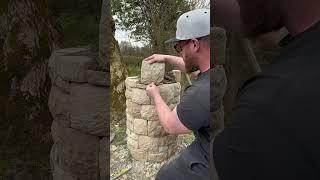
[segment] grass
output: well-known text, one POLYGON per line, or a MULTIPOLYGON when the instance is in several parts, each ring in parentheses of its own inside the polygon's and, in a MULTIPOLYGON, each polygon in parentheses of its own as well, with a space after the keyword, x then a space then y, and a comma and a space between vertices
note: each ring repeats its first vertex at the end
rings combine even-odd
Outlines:
POLYGON ((127 65, 128 69, 128 75, 131 76, 139 76, 140 74, 142 61, 144 58, 145 57, 131 56, 122 56, 122 57, 124 61, 127 65))

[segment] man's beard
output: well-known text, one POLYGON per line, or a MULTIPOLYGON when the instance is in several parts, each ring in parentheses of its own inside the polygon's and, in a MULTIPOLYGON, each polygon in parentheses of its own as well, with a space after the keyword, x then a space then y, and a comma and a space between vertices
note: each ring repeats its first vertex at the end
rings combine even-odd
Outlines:
POLYGON ((196 58, 190 54, 186 53, 184 59, 186 72, 189 73, 199 70, 199 66, 195 64, 195 62, 196 58))
POLYGON ((247 36, 252 37, 256 37, 263 34, 274 31, 278 30, 284 26, 283 20, 280 13, 280 6, 278 2, 279 1, 275 1, 269 0, 270 1, 258 0, 251 1, 249 0, 238 0, 240 6, 241 18, 243 25, 242 29, 243 29, 247 36))

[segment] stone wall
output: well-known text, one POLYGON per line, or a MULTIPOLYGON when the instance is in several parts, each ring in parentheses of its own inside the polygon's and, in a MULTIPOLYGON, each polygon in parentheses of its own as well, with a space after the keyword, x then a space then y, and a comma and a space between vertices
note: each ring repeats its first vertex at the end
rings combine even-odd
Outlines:
POLYGON ((81 48, 69 48, 55 51, 50 58, 49 63, 49 72, 52 82, 52 86, 49 98, 49 108, 54 120, 52 124, 51 131, 54 143, 51 150, 50 157, 51 168, 53 175, 53 180, 89 180, 108 179, 109 173, 107 166, 109 159, 107 152, 109 143, 108 130, 108 120, 109 114, 108 97, 109 79, 108 81, 109 72, 99 70, 98 66, 94 57, 90 56, 89 50, 81 48))
POLYGON ((141 75, 141 79, 137 76, 133 77, 128 77, 125 82, 126 88, 126 107, 127 119, 126 123, 127 127, 127 142, 128 148, 134 159, 143 161, 160 162, 166 160, 174 154, 177 146, 176 143, 177 136, 167 134, 161 125, 153 102, 148 96, 146 90, 147 84, 154 82, 159 86, 161 96, 168 105, 172 109, 180 102, 180 93, 181 87, 179 82, 175 83, 164 84, 163 82, 165 71, 165 65, 162 63, 155 63, 150 65, 146 62, 142 62, 141 75))

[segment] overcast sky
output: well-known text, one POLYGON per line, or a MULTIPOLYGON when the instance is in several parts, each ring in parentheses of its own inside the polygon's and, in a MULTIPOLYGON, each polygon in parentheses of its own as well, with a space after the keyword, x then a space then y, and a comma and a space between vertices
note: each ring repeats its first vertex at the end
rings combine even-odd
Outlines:
MULTIPOLYGON (((134 46, 137 46, 142 47, 144 44, 142 42, 136 41, 136 40, 129 37, 130 36, 130 32, 121 30, 120 29, 116 27, 115 36, 116 39, 119 43, 123 41, 131 42, 134 46)), ((208 2, 211 0, 205 0, 208 2)), ((115 16, 112 18, 116 18, 115 16)))

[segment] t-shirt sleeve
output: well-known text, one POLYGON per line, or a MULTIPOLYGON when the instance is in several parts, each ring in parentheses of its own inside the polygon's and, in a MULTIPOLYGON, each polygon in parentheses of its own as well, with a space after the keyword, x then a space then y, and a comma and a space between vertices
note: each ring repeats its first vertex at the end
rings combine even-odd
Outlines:
POLYGON ((177 107, 177 114, 182 124, 192 131, 197 131, 201 128, 210 126, 209 125, 209 119, 210 111, 209 113, 210 101, 210 97, 209 91, 200 91, 199 88, 190 87, 185 91, 184 95, 181 100, 177 107))

